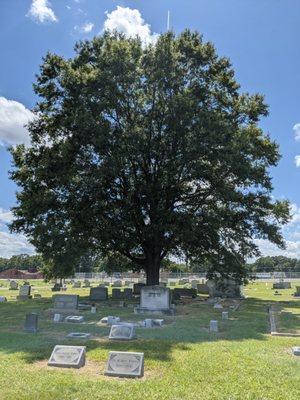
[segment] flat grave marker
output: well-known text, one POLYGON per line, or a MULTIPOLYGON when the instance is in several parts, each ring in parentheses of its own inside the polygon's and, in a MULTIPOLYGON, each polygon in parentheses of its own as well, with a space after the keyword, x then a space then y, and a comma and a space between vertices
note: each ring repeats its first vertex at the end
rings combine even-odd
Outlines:
POLYGON ((60 345, 56 345, 53 350, 47 365, 52 366, 66 368, 80 368, 85 365, 86 347, 84 346, 74 346, 60 345))
POLYGON ((134 325, 133 325, 128 324, 124 325, 120 324, 122 325, 112 325, 111 328, 109 335, 109 339, 114 340, 130 340, 134 339, 135 335, 135 330, 134 325))
POLYGON ((111 376, 124 377, 132 377, 130 378, 138 377, 142 377, 144 374, 144 353, 130 352, 122 352, 110 351, 109 356, 105 373, 105 375, 111 376))

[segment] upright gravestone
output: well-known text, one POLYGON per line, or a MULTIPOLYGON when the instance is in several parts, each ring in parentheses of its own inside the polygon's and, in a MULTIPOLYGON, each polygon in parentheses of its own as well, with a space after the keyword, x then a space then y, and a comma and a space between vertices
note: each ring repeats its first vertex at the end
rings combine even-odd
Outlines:
POLYGON ((60 312, 66 311, 67 312, 76 310, 78 307, 78 300, 79 296, 77 295, 58 294, 52 297, 54 297, 54 309, 60 312))
POLYGON ((90 295, 89 297, 90 301, 100 301, 107 300, 108 296, 108 289, 104 286, 102 287, 95 287, 90 289, 90 295))
POLYGON ((208 285, 207 285, 203 283, 199 283, 198 285, 197 283, 197 292, 200 294, 209 294, 209 289, 208 285))
POLYGON ((119 352, 113 351, 109 353, 109 355, 105 375, 111 376, 124 377, 142 377, 144 374, 144 353, 124 352, 119 352))
POLYGON ((24 300, 31 299, 32 297, 30 293, 31 293, 31 286, 29 285, 24 285, 20 287, 19 291, 19 295, 17 296, 17 300, 24 300))
POLYGON ((24 329, 26 332, 35 333, 38 331, 38 314, 36 313, 27 313, 26 316, 25 320, 24 329))
POLYGON ((121 280, 117 280, 113 282, 112 286, 115 287, 122 287, 122 281, 121 280))
POLYGON ((112 299, 120 299, 122 298, 121 289, 113 288, 112 291, 112 299))
POLYGON ((156 313, 172 313, 172 310, 170 306, 170 289, 165 287, 157 286, 145 286, 141 288, 140 305, 136 310, 141 313, 145 312, 156 313))
POLYGON ((140 295, 141 291, 141 288, 147 285, 144 284, 146 283, 144 283, 138 282, 140 283, 135 283, 133 286, 133 294, 136 295, 140 295))
POLYGON ((130 288, 125 288, 123 294, 124 299, 132 299, 133 295, 133 290, 130 288))
POLYGON ((73 288, 81 288, 81 282, 79 281, 77 281, 73 283, 73 288))
POLYGON ((135 336, 135 330, 134 325, 126 324, 128 325, 124 325, 120 324, 122 325, 112 325, 111 328, 109 336, 109 339, 114 340, 132 340, 135 336))
POLYGON ((18 290, 18 283, 16 281, 12 280, 10 282, 10 288, 8 289, 13 290, 18 290))
POLYGON ((87 279, 86 278, 83 282, 83 287, 88 288, 91 286, 90 283, 91 282, 87 279))
POLYGON ((291 287, 291 282, 280 281, 278 282, 273 283, 273 285, 272 289, 290 289, 291 287))
POLYGON ((61 289, 61 285, 58 283, 54 283, 54 285, 51 289, 52 292, 60 291, 61 289))
POLYGON ((237 282, 232 279, 220 279, 216 281, 210 280, 206 281, 209 288, 209 293, 210 297, 236 298, 241 298, 241 285, 237 282))
POLYGON ((85 364, 86 349, 85 346, 76 346, 56 345, 54 348, 47 365, 51 366, 69 368, 82 368, 85 364))

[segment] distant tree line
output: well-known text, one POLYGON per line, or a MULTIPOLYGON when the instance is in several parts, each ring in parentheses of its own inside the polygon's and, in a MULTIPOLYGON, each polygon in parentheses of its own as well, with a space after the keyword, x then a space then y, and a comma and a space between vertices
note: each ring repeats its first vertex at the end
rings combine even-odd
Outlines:
POLYGON ((41 256, 39 255, 35 255, 22 254, 18 255, 13 255, 12 257, 8 258, 4 258, 0 257, 0 271, 6 270, 8 269, 31 270, 41 270, 43 266, 43 260, 41 256))
POLYGON ((291 258, 283 256, 268 256, 266 257, 262 257, 258 258, 255 262, 247 264, 247 267, 250 272, 281 272, 279 271, 286 272, 300 272, 300 260, 295 258, 291 258))

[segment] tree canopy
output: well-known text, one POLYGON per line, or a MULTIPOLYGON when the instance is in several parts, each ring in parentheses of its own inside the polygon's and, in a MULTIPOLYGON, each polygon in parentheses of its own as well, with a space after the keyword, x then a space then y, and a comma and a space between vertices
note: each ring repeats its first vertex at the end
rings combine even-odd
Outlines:
POLYGON ((103 35, 76 45, 74 58, 68 59, 49 53, 44 57, 34 89, 40 99, 35 108, 36 118, 29 126, 32 143, 30 147, 18 146, 12 150, 15 167, 11 175, 20 188, 12 230, 25 232, 39 252, 64 274, 70 273, 76 259, 91 250, 105 255, 118 253, 146 271, 148 284, 158 284, 161 261, 168 256, 187 256, 192 260, 208 260, 211 266, 209 276, 231 276, 241 281, 245 275, 244 261, 246 257, 259 254, 254 238, 268 239, 280 247, 284 246, 280 228, 289 218, 288 202, 272 201, 272 184, 268 167, 276 166, 280 158, 278 147, 259 126, 260 119, 269 113, 262 95, 242 93, 229 60, 218 56, 212 43, 204 42, 198 33, 187 30, 177 36, 170 32, 160 36, 155 44, 143 47, 139 38, 129 39, 117 33, 103 35))

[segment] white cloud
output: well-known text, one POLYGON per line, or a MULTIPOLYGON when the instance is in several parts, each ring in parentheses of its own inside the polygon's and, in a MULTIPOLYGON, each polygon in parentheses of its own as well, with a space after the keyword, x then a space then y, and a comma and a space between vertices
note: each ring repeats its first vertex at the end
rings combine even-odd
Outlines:
POLYGON ((109 13, 106 11, 107 18, 104 23, 103 30, 113 31, 115 30, 119 32, 124 33, 126 37, 134 37, 139 36, 143 44, 147 45, 156 41, 159 34, 151 33, 150 25, 145 23, 144 19, 143 19, 139 10, 126 7, 117 6, 117 9, 109 13))
POLYGON ((54 12, 51 8, 50 6, 50 2, 47 0, 32 0, 32 2, 29 10, 27 16, 31 17, 32 18, 36 21, 40 23, 51 22, 57 22, 58 20, 54 12))
POLYGON ((89 33, 93 30, 94 26, 94 24, 90 22, 88 22, 80 26, 75 26, 74 29, 79 32, 82 33, 89 33))
POLYGON ((288 225, 300 223, 300 207, 296 206, 298 205, 294 203, 290 205, 290 210, 292 217, 292 218, 289 224, 288 225))
POLYGON ((12 234, 5 232, 0 231, 0 257, 8 258, 14 255, 23 254, 35 254, 35 249, 28 241, 24 235, 16 234, 12 234))
POLYGON ((295 160, 296 167, 300 168, 300 155, 299 155, 295 156, 294 162, 295 160))
POLYGON ((30 139, 28 130, 23 126, 33 119, 34 115, 31 111, 27 109, 24 105, 16 101, 10 100, 0 96, 0 145, 6 144, 13 145, 23 143, 27 145, 30 143, 30 139))
POLYGON ((295 135, 295 139, 296 141, 300 141, 300 123, 298 123, 293 126, 293 130, 295 135))
POLYGON ((12 222, 13 218, 13 214, 12 212, 8 210, 4 210, 4 209, 0 207, 0 225, 3 224, 7 224, 11 222, 12 222))
POLYGON ((288 240, 286 242, 286 249, 284 250, 281 249, 267 240, 261 239, 256 239, 254 241, 259 248, 261 252, 262 256, 278 256, 280 255, 288 257, 300 259, 300 241, 294 240, 296 241, 288 240))

